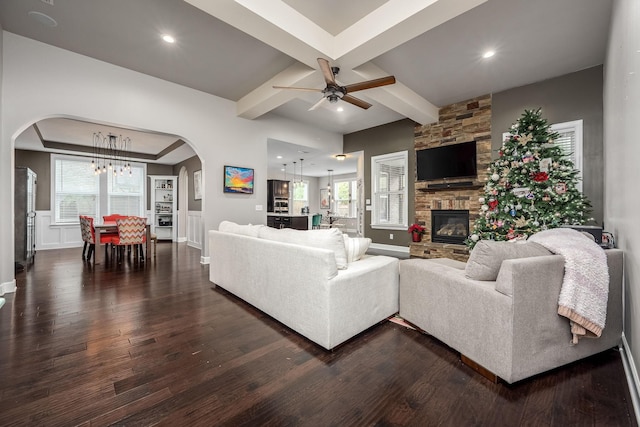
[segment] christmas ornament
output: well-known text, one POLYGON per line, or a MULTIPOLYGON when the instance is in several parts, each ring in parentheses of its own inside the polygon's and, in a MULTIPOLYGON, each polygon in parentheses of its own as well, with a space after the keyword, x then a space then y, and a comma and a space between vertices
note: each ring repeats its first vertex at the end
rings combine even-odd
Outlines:
POLYGON ((523 228, 527 226, 528 221, 524 216, 520 216, 519 218, 515 220, 515 226, 518 228, 523 228))
POLYGON ((567 190, 567 188, 566 183, 562 182, 558 182, 560 183, 556 183, 555 188, 555 192, 560 195, 561 194, 565 194, 567 190))
POLYGON ((494 181, 498 181, 500 177, 497 173, 495 173, 491 175, 491 179, 494 181))
POLYGON ((549 176, 547 172, 537 172, 532 174, 532 177, 535 182, 544 182, 548 180, 549 178, 549 176))

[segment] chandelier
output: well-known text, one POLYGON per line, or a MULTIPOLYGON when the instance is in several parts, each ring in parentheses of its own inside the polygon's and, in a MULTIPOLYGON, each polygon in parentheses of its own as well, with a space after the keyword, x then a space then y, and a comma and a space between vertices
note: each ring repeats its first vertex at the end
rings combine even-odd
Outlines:
POLYGON ((123 175, 127 170, 130 176, 132 175, 131 166, 129 159, 131 147, 131 139, 128 137, 124 137, 110 133, 105 136, 101 132, 93 133, 93 157, 91 165, 96 175, 103 173, 111 172, 114 176, 118 174, 123 175))

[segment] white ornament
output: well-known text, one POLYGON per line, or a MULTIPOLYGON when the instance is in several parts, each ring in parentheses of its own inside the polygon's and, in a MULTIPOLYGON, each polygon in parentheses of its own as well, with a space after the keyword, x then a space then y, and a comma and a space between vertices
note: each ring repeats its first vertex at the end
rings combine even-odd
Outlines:
POLYGON ((479 236, 476 234, 472 234, 470 237, 473 242, 477 242, 479 240, 479 236))
POLYGON ((518 210, 521 210, 522 209, 522 205, 521 204, 518 204, 514 207, 518 210))
POLYGON ((492 174, 491 179, 494 181, 498 181, 500 177, 497 173, 493 173, 495 174, 492 174))
POLYGON ((478 201, 481 203, 484 203, 485 202, 485 198, 484 197, 480 197, 478 201))
POLYGON ((488 205, 484 204, 481 207, 482 211, 487 211, 489 209, 488 205))
POLYGON ((538 221, 533 221, 533 222, 532 224, 536 227, 540 225, 538 221))

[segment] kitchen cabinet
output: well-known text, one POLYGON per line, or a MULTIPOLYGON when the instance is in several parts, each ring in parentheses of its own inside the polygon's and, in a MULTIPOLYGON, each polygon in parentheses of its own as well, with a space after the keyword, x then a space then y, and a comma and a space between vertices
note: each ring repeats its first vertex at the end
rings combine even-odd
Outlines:
POLYGON ((300 230, 308 230, 308 224, 309 220, 307 216, 300 216, 278 215, 267 215, 267 226, 275 228, 290 228, 300 230))
POLYGON ((283 214, 289 213, 289 181, 281 180, 267 180, 268 186, 267 212, 271 212, 283 214))

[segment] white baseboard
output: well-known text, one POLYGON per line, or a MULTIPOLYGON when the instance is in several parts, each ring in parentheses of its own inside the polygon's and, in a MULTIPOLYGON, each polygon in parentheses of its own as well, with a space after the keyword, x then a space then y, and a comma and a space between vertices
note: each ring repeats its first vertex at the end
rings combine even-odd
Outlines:
POLYGON ((0 284, 0 296, 5 294, 6 293, 14 293, 16 290, 16 282, 14 278, 12 281, 6 282, 0 284))
POLYGON ((392 252, 409 253, 409 247, 405 246, 400 246, 384 244, 375 243, 371 243, 369 247, 373 249, 383 250, 392 252))
POLYGON ((633 356, 623 331, 622 338, 622 345, 620 348, 620 352, 623 363, 625 373, 627 380, 636 419, 639 419, 640 413, 640 398, 638 391, 640 388, 640 383, 637 369, 633 359, 633 356))
POLYGON ((200 263, 203 264, 210 264, 210 257, 207 257, 201 256, 201 260, 200 263))
POLYGON ((178 237, 176 240, 176 242, 181 243, 186 242, 188 241, 186 237, 178 237))

